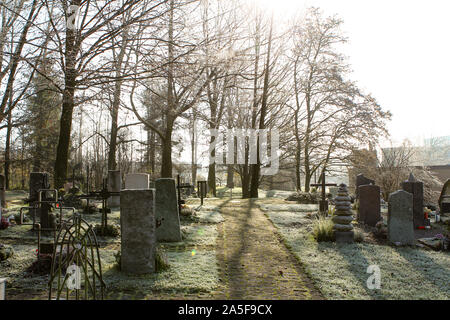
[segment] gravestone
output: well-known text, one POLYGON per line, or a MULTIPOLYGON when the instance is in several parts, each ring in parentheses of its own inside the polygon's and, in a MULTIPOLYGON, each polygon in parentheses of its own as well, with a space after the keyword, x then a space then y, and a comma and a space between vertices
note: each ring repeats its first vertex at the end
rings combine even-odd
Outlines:
MULTIPOLYGON (((30 172, 29 193, 29 199, 31 206, 35 202, 39 201, 39 190, 50 189, 49 174, 45 172, 30 172)), ((50 205, 47 203, 41 203, 40 208, 28 210, 33 217, 40 216, 41 229, 48 229, 52 227, 52 223, 49 215, 50 205)), ((47 193, 43 192, 41 196, 44 201, 47 197, 47 193)))
POLYGON ((156 219, 160 224, 156 231, 157 242, 177 242, 182 241, 180 227, 177 193, 175 182, 175 180, 171 178, 163 178, 155 180, 156 192, 156 206, 155 204, 156 212, 156 219))
POLYGON ((359 186, 364 185, 368 185, 372 184, 375 185, 375 181, 371 179, 367 178, 362 174, 358 174, 356 178, 356 191, 355 189, 356 198, 359 198, 359 186))
POLYGON ((417 181, 412 173, 411 173, 407 181, 402 183, 402 189, 407 192, 413 194, 413 212, 414 228, 422 227, 425 226, 425 219, 423 205, 423 182, 417 181))
MULTIPOLYGON (((108 173, 108 183, 107 188, 109 192, 120 192, 121 190, 121 176, 120 171, 113 170, 109 170, 108 173)), ((111 196, 107 201, 108 207, 112 208, 113 207, 119 207, 120 205, 120 196, 111 196)))
POLYGON ((125 180, 125 189, 134 189, 138 190, 145 189, 149 189, 149 174, 137 173, 133 173, 135 174, 127 174, 125 180))
POLYGON ((381 213, 380 202, 381 204, 380 195, 380 187, 375 185, 363 185, 359 187, 359 211, 358 220, 363 223, 373 227, 381 220, 381 213))
POLYGON ((405 245, 414 245, 415 241, 414 233, 413 214, 413 195, 403 190, 400 190, 390 194, 388 203, 388 238, 390 243, 405 245))
POLYGON ((336 242, 345 243, 354 243, 354 235, 352 223, 353 217, 351 210, 351 200, 348 194, 348 190, 346 184, 341 184, 339 187, 338 194, 335 200, 335 214, 332 219, 334 223, 334 227, 336 242))
POLYGON ((440 209, 440 212, 444 214, 449 213, 450 213, 450 179, 448 179, 444 184, 438 201, 440 209))
POLYGON ((155 209, 155 189, 139 190, 125 190, 120 191, 120 209, 121 213, 120 217, 121 229, 121 270, 126 273, 137 274, 155 273, 156 232, 155 209))
POLYGON ((6 185, 5 176, 4 175, 0 175, 0 207, 6 208, 6 195, 5 193, 6 189, 6 185))

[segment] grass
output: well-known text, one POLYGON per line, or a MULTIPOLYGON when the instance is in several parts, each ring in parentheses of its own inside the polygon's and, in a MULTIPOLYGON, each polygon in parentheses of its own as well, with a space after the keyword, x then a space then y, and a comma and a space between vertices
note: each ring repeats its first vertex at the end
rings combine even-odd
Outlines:
POLYGON ((307 219, 304 212, 297 212, 267 211, 266 214, 277 228, 286 245, 302 263, 311 278, 327 299, 388 299, 392 300, 419 299, 432 300, 441 299, 450 300, 450 254, 446 252, 437 252, 414 248, 405 247, 401 248, 364 243, 357 243, 349 245, 326 242, 317 243, 311 235, 314 224, 313 220, 307 219), (366 282, 370 275, 366 272, 369 265, 378 265, 381 270, 381 290, 371 290, 367 288, 366 282), (302 223, 295 224, 286 222, 296 220, 302 223))
MULTIPOLYGON (((206 294, 214 291, 219 282, 215 248, 216 239, 218 234, 217 223, 223 222, 223 217, 217 211, 200 208, 196 215, 196 221, 181 219, 181 225, 184 241, 179 243, 166 243, 160 244, 168 258, 169 266, 167 270, 154 274, 143 276, 131 276, 121 273, 118 269, 116 264, 115 255, 120 248, 120 238, 98 237, 102 262, 103 278, 107 285, 109 298, 114 299, 126 298, 131 299, 152 299, 164 296, 168 297, 193 293, 206 294)), ((11 245, 16 253, 6 261, 0 263, 0 277, 8 278, 8 292, 11 288, 13 292, 25 292, 25 296, 21 295, 21 299, 46 298, 48 276, 37 276, 26 273, 26 269, 36 260, 37 239, 36 234, 30 231, 31 226, 27 225, 20 226, 16 225, 5 230, 0 230, 0 242, 11 245)), ((22 200, 14 197, 26 197, 25 193, 8 193, 10 203, 15 203, 14 207, 10 206, 8 214, 13 214, 23 205, 22 200)), ((120 225, 120 214, 119 210, 113 210, 108 216, 108 224, 120 225)), ((84 219, 93 226, 101 222, 101 213, 90 215, 83 215, 84 219)), ((210 201, 213 207, 214 202, 210 201)))
POLYGON ((330 219, 322 218, 324 217, 320 217, 313 222, 313 227, 312 234, 314 239, 318 242, 333 242, 335 239, 334 232, 333 228, 334 224, 330 219))

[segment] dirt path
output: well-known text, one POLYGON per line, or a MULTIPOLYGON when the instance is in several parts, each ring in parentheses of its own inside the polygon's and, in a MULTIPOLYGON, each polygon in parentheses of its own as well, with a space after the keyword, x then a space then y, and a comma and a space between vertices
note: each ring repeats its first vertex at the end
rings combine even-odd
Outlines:
POLYGON ((215 299, 281 299, 285 300, 304 299, 323 299, 318 291, 304 273, 300 264, 286 248, 277 235, 277 230, 259 208, 250 200, 235 200, 226 200, 221 206, 220 210, 225 219, 219 228, 219 235, 217 245, 217 258, 219 263, 221 287, 216 295, 215 299))

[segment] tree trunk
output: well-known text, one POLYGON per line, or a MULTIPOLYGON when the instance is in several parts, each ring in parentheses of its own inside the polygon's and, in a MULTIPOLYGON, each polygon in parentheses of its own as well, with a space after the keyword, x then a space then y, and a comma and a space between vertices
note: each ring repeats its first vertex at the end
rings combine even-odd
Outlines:
POLYGON ((7 121, 7 132, 6 136, 5 155, 5 163, 4 167, 5 183, 5 188, 7 191, 10 187, 10 174, 9 176, 10 169, 9 171, 10 163, 10 149, 11 141, 12 121, 12 117, 11 110, 8 114, 7 121))
POLYGON ((172 123, 168 121, 164 139, 162 139, 162 155, 161 174, 161 178, 172 178, 172 139, 173 123, 172 123))
MULTIPOLYGON (((74 101, 77 72, 75 68, 76 64, 76 58, 81 44, 76 42, 76 38, 75 31, 70 28, 66 28, 65 55, 65 84, 63 96, 62 112, 60 122, 60 128, 55 165, 54 187, 57 189, 62 188, 66 180, 67 174, 67 169, 69 157, 69 152, 71 131, 73 112, 75 106, 74 101)), ((80 5, 80 0, 72 1, 72 5, 80 5)))

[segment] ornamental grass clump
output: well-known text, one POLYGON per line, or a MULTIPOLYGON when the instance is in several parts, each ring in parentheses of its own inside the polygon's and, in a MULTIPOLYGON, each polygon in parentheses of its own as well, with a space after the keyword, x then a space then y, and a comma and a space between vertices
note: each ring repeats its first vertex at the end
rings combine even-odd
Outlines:
POLYGON ((314 238, 317 242, 331 242, 335 241, 335 237, 333 228, 334 224, 331 220, 323 217, 319 217, 316 221, 314 221, 313 227, 312 234, 314 238))

